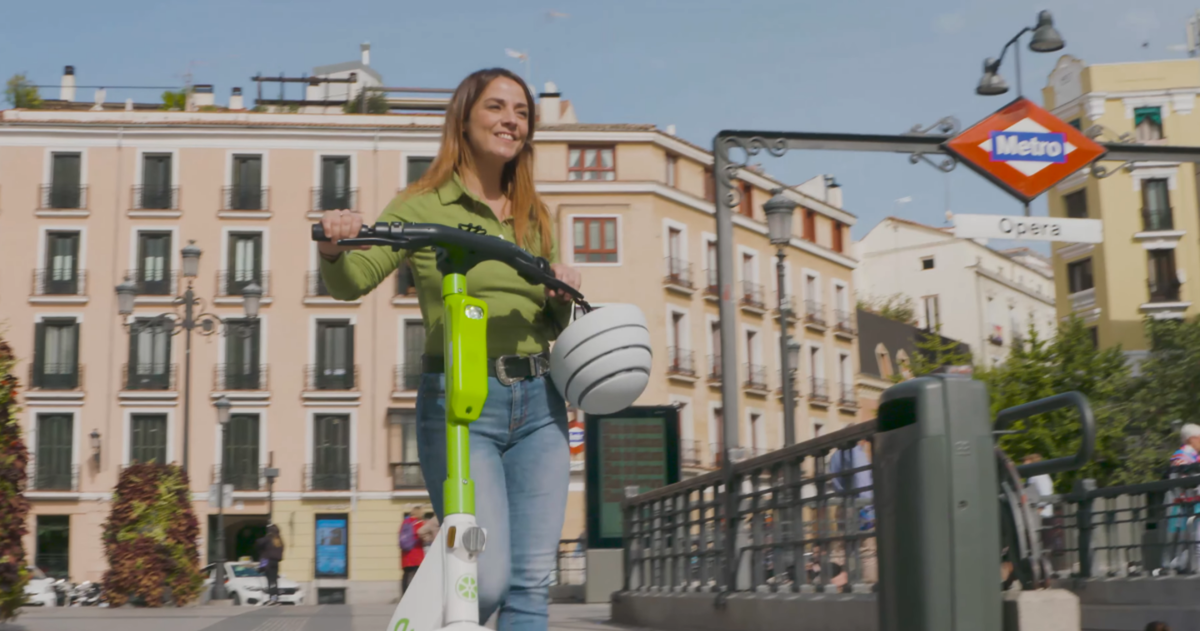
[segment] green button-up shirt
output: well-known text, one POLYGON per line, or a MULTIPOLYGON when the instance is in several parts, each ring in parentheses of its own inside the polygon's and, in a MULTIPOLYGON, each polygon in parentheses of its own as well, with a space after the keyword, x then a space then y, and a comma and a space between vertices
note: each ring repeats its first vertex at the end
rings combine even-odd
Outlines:
MULTIPOLYGON (((505 263, 486 260, 467 273, 467 294, 485 301, 489 310, 487 341, 489 357, 516 354, 526 355, 547 351, 559 328, 566 326, 570 315, 570 304, 547 299, 543 286, 530 284, 505 263)), ((443 276, 437 268, 436 256, 432 248, 393 252, 389 247, 377 246, 367 250, 346 251, 333 263, 321 257, 320 271, 331 296, 340 300, 355 300, 371 291, 407 260, 412 270, 426 332, 425 354, 438 357, 444 354, 444 316, 441 292, 443 276)), ((432 223, 454 226, 466 223, 482 226, 489 235, 497 235, 516 243, 512 217, 500 222, 489 206, 465 188, 456 174, 452 179, 436 190, 403 200, 398 197, 387 205, 377 222, 432 223)), ((556 239, 547 260, 558 263, 558 248, 556 239)))

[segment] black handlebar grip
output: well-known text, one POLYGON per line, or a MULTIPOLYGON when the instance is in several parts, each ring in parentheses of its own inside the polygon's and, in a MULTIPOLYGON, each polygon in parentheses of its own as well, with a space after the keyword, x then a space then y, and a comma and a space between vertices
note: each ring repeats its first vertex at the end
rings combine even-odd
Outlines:
MULTIPOLYGON (((330 240, 325 234, 323 224, 317 223, 312 225, 312 241, 325 242, 330 240)), ((360 228, 358 238, 365 238, 372 235, 374 228, 364 223, 360 228)))

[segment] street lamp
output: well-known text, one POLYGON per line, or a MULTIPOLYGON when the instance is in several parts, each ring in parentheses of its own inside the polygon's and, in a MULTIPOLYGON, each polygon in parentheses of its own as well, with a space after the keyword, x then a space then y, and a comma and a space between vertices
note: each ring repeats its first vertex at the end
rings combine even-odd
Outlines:
POLYGON ((223 396, 214 403, 217 413, 217 418, 221 431, 221 444, 219 448, 221 452, 221 462, 218 469, 217 489, 218 487, 217 501, 219 510, 217 528, 217 552, 216 571, 214 575, 214 587, 212 596, 213 600, 224 600, 229 597, 225 587, 224 574, 225 552, 225 535, 223 513, 224 504, 225 470, 224 446, 226 442, 226 433, 230 415, 231 403, 227 396, 223 396))
POLYGON ((96 428, 89 435, 90 442, 89 443, 93 454, 93 458, 98 466, 99 465, 100 457, 100 449, 101 445, 100 440, 101 436, 96 428))
MULTIPOLYGON (((983 96, 992 96, 1006 93, 1009 88, 999 73, 999 69, 1008 48, 1014 45, 1022 35, 1028 32, 1033 32, 1029 46, 1030 50, 1041 53, 1060 51, 1065 45, 1064 40, 1054 26, 1052 16, 1049 11, 1044 10, 1039 13, 1037 23, 1034 27, 1026 27, 1007 42, 998 58, 988 58, 984 64, 984 73, 976 89, 976 93, 983 96)), ((1015 56, 1018 96, 1023 96, 1020 65, 1020 54, 1018 48, 1015 56)))
POLYGON ((791 242, 794 213, 797 203, 783 195, 783 188, 772 189, 772 196, 763 206, 767 219, 770 244, 777 246, 777 276, 780 328, 782 393, 784 405, 784 445, 789 446, 795 444, 795 432, 793 394, 793 385, 789 366, 795 366, 796 362, 789 352, 789 337, 787 327, 789 313, 784 262, 786 255, 786 246, 791 242))
MULTIPOLYGON (((183 314, 176 311, 123 323, 131 335, 138 335, 145 331, 165 332, 173 336, 182 331, 186 332, 186 343, 184 373, 183 440, 182 470, 188 472, 189 458, 192 332, 199 327, 201 335, 210 336, 223 327, 228 333, 228 323, 217 315, 203 312, 205 302, 194 293, 192 281, 198 274, 201 250, 190 240, 188 245, 181 249, 182 263, 182 275, 189 280, 184 295, 175 297, 173 304, 177 307, 183 306, 183 314)), ((130 278, 116 287, 119 315, 127 317, 133 314, 138 287, 130 278)), ((257 318, 263 292, 259 285, 251 283, 243 288, 243 308, 245 317, 252 320, 257 318)), ((241 337, 250 337, 254 332, 248 327, 234 327, 234 331, 241 337)))

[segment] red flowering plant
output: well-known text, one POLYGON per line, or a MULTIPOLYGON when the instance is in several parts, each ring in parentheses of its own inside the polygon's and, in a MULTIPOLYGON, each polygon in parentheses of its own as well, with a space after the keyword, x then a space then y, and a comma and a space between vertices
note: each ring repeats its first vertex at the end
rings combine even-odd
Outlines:
POLYGON ((24 600, 24 588, 28 580, 22 538, 27 532, 27 520, 29 504, 23 493, 27 478, 28 450, 21 437, 21 429, 16 417, 15 399, 18 388, 18 380, 12 373, 16 360, 7 344, 0 339, 0 624, 13 619, 24 600))
POLYGON ((104 526, 103 540, 109 567, 103 578, 105 597, 112 607, 131 603, 154 607, 170 604, 181 606, 197 599, 203 583, 197 544, 199 526, 192 509, 187 475, 176 465, 164 465, 151 462, 130 465, 122 471, 113 500, 111 512, 104 526))

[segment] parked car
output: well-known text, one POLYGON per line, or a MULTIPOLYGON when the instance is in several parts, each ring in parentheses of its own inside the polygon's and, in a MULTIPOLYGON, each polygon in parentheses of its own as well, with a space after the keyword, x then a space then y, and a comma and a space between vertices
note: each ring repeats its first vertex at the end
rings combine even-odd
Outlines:
POLYGON ((26 566, 29 575, 29 579, 24 589, 25 597, 25 605, 30 606, 53 607, 57 606, 58 596, 55 587, 56 579, 46 576, 44 572, 35 566, 26 566))
MULTIPOLYGON (((269 598, 266 577, 260 573, 257 562, 225 562, 226 588, 234 605, 265 605, 269 598)), ((279 604, 302 605, 304 600, 304 594, 298 583, 281 575, 278 580, 279 604)), ((212 590, 216 564, 210 564, 202 569, 206 577, 203 590, 212 590)))

